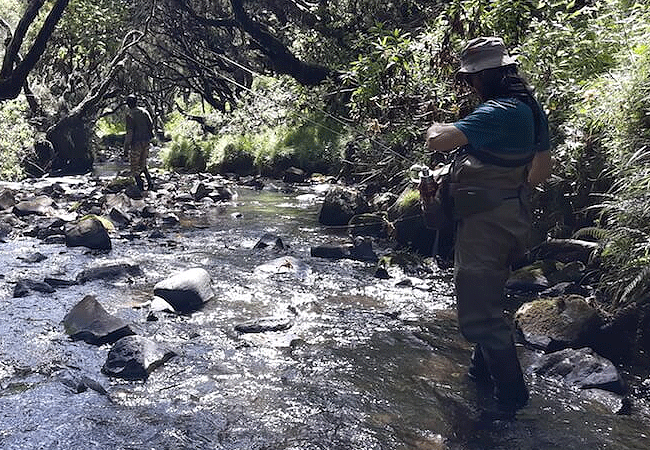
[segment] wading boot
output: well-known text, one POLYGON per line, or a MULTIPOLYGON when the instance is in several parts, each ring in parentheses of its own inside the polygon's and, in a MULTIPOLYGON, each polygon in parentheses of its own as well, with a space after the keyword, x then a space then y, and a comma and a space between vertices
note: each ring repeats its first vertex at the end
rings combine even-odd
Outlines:
POLYGON ((504 349, 490 349, 482 348, 486 364, 491 374, 494 385, 494 399, 496 403, 496 410, 483 412, 493 419, 499 419, 508 420, 514 418, 517 411, 525 406, 529 399, 529 394, 518 359, 514 342, 510 346, 504 349))
POLYGON ((154 191, 155 189, 152 179, 151 175, 149 174, 148 170, 145 169, 144 174, 147 181, 147 189, 150 191, 154 191))
POLYGON ((477 383, 483 384, 487 384, 491 383, 491 376, 485 361, 480 344, 476 344, 472 353, 468 370, 467 375, 469 379, 477 383))
POLYGON ((136 176, 134 176, 134 180, 140 191, 144 191, 144 184, 142 178, 138 175, 136 176))

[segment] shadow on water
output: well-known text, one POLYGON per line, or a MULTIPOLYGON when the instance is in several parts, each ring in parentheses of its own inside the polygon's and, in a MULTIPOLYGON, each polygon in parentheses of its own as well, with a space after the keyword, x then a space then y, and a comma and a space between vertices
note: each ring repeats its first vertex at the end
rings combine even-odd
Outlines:
POLYGON ((576 393, 529 376, 532 400, 514 422, 482 423, 477 406, 485 395, 465 378, 470 349, 456 328, 449 273, 439 270, 424 277, 425 290, 416 282, 400 286, 397 282, 413 275, 397 272, 388 281, 374 278, 374 265, 350 260, 333 261, 309 257, 310 247, 343 237, 317 225, 317 202, 312 194, 241 190, 238 201, 220 205, 198 218, 188 215, 181 226, 163 230, 163 238, 152 239, 145 234, 115 239, 112 252, 102 255, 22 237, 0 243, 3 286, 0 304, 0 449, 281 449, 285 450, 412 449, 647 449, 647 414, 640 409, 627 416, 617 416, 576 393), (100 372, 110 346, 94 347, 67 339, 60 324, 65 313, 87 294, 94 294, 108 311, 135 324, 138 333, 171 345, 178 355, 152 373, 147 382, 126 382, 108 378, 100 372), (195 314, 181 316, 157 312, 155 321, 147 320, 153 284, 178 271, 199 265, 212 275, 216 298, 195 314), (57 290, 52 294, 31 293, 23 298, 11 298, 12 283, 21 278, 51 276, 72 278, 83 268, 98 261, 124 258, 137 262, 145 274, 141 277, 94 282, 57 290), (292 326, 284 331, 242 335, 234 329, 238 323, 269 317, 291 320, 292 326), (283 251, 252 249, 263 233, 277 234, 289 248, 283 251), (77 392, 61 380, 84 376, 105 388, 105 395, 92 388, 77 392), (37 250, 48 257, 39 264, 27 264, 17 257, 37 250), (291 257, 291 270, 281 270, 277 258, 291 257))

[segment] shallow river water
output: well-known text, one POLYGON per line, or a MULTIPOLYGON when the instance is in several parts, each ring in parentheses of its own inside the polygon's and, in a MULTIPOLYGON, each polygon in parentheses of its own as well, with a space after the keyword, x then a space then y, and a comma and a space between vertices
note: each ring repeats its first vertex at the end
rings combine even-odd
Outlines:
MULTIPOLYGON (((100 254, 25 237, 0 242, 0 448, 4 450, 31 449, 240 449, 244 450, 499 449, 650 449, 647 407, 637 404, 629 415, 616 415, 581 394, 528 374, 532 400, 513 422, 485 423, 479 420, 476 388, 465 377, 470 350, 456 328, 449 272, 433 267, 429 273, 414 274, 391 268, 389 280, 374 278, 376 264, 347 260, 334 261, 310 257, 310 247, 331 241, 344 242, 346 237, 318 225, 318 193, 309 191, 286 194, 240 188, 238 201, 217 208, 197 221, 188 218, 155 239, 142 235, 114 239, 111 252, 100 254), (90 293, 111 313, 134 324, 140 334, 171 345, 178 355, 154 371, 146 382, 127 382, 106 377, 100 371, 110 347, 70 341, 60 322, 73 305, 90 293), (216 296, 201 311, 182 316, 156 311, 157 320, 147 320, 154 283, 190 267, 204 267, 211 275, 216 296), (54 294, 31 293, 24 297, 12 298, 13 284, 17 279, 50 277, 73 279, 79 271, 98 262, 126 259, 136 262, 145 275, 60 288, 54 294), (234 331, 237 324, 268 317, 293 321, 286 331, 246 334, 234 331), (274 233, 289 247, 286 251, 252 249, 263 233, 274 233), (78 393, 62 381, 82 376, 99 384, 107 393, 92 389, 78 393), (37 251, 48 257, 39 263, 28 263, 19 258, 37 251)), ((378 243, 374 249, 380 256, 385 250, 378 243)))

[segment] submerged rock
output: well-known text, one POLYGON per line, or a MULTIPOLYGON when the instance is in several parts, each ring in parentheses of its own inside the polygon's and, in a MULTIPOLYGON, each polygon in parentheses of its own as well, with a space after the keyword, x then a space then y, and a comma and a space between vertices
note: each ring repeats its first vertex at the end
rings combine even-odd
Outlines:
POLYGON ((19 280, 14 288, 13 296, 14 298, 23 297, 29 294, 31 290, 43 293, 52 293, 56 290, 49 284, 45 282, 39 282, 27 279, 22 279, 24 280, 19 280))
POLYGON ((211 278, 208 272, 202 268, 193 268, 184 271, 157 283, 154 287, 154 295, 162 298, 168 303, 177 311, 183 313, 189 313, 197 310, 205 303, 211 300, 214 296, 211 278))
POLYGON ((173 351, 163 348, 154 341, 145 337, 133 335, 121 338, 112 348, 109 352, 107 359, 101 370, 105 374, 112 377, 122 378, 128 380, 146 380, 153 370, 154 370, 176 355, 173 351))
POLYGON ((77 283, 83 283, 99 279, 112 279, 127 275, 134 276, 138 276, 142 275, 142 271, 139 265, 136 264, 129 261, 110 261, 112 262, 103 263, 97 266, 85 269, 77 275, 76 279, 77 283))
POLYGON ((293 325, 293 321, 288 318, 278 318, 271 317, 267 318, 263 318, 236 325, 235 330, 241 333, 257 333, 281 331, 287 330, 293 325))
POLYGON ((64 318, 63 323, 66 333, 74 340, 82 340, 90 344, 97 345, 101 345, 107 343, 112 343, 126 336, 134 334, 129 325, 124 321, 108 313, 96 299, 94 296, 88 295, 83 299, 68 312, 64 318))
POLYGON ((541 356, 538 361, 532 364, 529 369, 534 374, 557 379, 570 386, 582 389, 596 388, 620 394, 624 394, 626 390, 625 384, 616 367, 608 360, 596 354, 592 349, 586 347, 577 350, 573 349, 566 349, 541 356))

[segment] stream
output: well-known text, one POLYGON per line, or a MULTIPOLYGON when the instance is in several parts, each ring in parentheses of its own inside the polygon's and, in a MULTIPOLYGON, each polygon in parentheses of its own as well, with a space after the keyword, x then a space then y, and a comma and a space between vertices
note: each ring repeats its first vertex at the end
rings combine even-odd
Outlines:
MULTIPOLYGON (((200 215, 186 214, 177 226, 162 229, 162 238, 144 234, 112 235, 113 250, 105 254, 22 236, 0 242, 0 448, 4 450, 33 449, 120 449, 328 450, 487 449, 650 449, 650 410, 644 401, 635 402, 630 414, 618 415, 581 393, 527 373, 532 399, 513 422, 482 423, 476 401, 482 395, 465 376, 471 348, 459 334, 455 321, 451 273, 432 264, 429 271, 414 273, 391 266, 389 279, 374 278, 376 264, 345 259, 333 260, 310 257, 311 246, 346 241, 346 234, 320 226, 317 219, 322 192, 312 186, 289 193, 240 187, 236 201, 215 205, 200 215), (111 345, 93 346, 81 341, 71 341, 60 323, 67 312, 86 295, 94 295, 108 312, 131 323, 139 334, 170 345, 178 355, 153 371, 145 382, 123 381, 100 373, 111 345), (203 267, 210 274, 216 296, 199 311, 188 315, 149 311, 155 283, 191 267, 203 267), (33 292, 13 299, 13 286, 18 279, 52 277, 72 280, 80 271, 99 262, 125 259, 140 265, 143 275, 56 288, 54 293, 33 292), (235 325, 265 318, 292 321, 288 330, 259 333, 238 333, 235 325), (280 237, 287 249, 253 249, 265 232, 280 237), (100 385, 79 393, 63 381, 80 375, 100 385), (38 251, 47 258, 39 262, 27 262, 23 257, 38 251)), ((372 246, 379 256, 391 250, 376 241, 372 246)))

